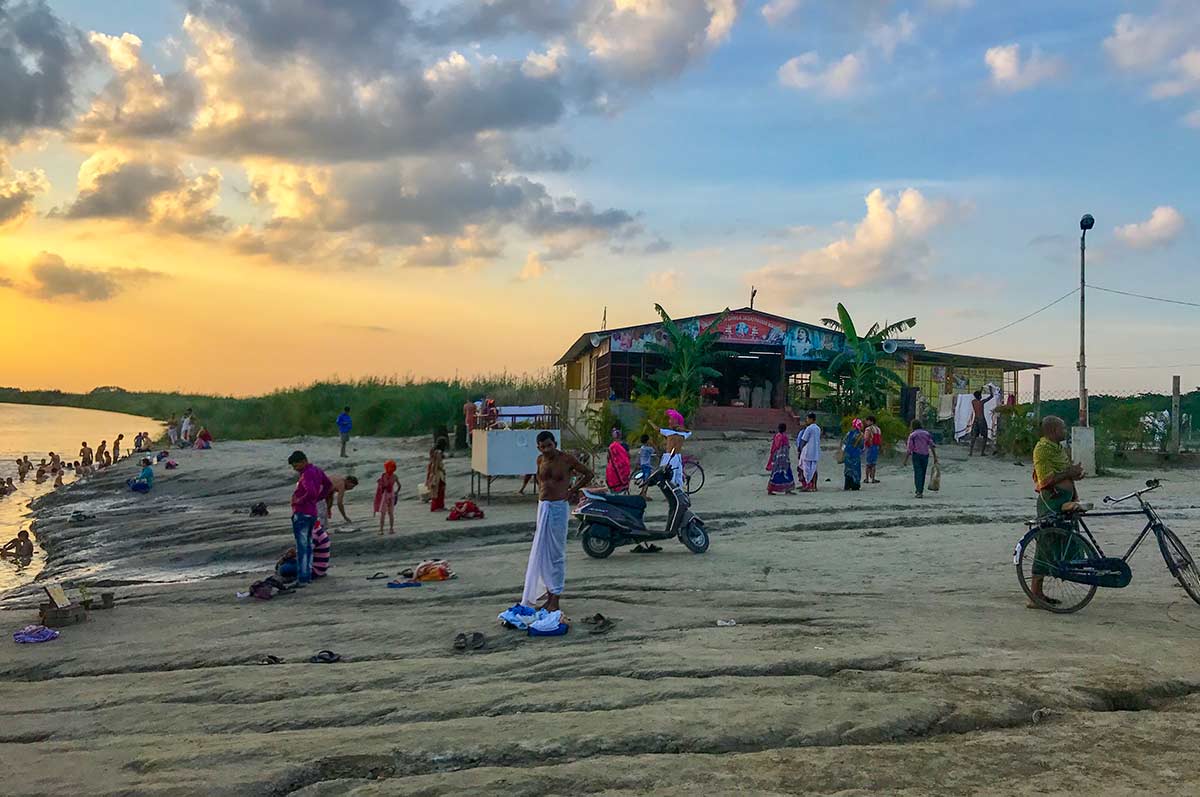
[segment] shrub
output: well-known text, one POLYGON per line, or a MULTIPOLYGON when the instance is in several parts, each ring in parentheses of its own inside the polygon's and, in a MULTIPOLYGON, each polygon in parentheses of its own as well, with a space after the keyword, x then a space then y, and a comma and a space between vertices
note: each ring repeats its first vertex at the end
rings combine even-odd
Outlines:
POLYGON ((996 442, 1001 451, 1014 456, 1029 457, 1040 438, 1040 430, 1032 405, 1024 404, 1004 405, 998 408, 997 413, 1000 418, 1000 427, 996 442))
POLYGON ((875 410, 861 406, 858 411, 844 416, 841 421, 841 432, 843 436, 849 431, 855 418, 863 419, 865 425, 867 415, 873 415, 882 433, 882 452, 890 452, 897 442, 906 440, 910 430, 908 424, 901 418, 888 410, 875 410))

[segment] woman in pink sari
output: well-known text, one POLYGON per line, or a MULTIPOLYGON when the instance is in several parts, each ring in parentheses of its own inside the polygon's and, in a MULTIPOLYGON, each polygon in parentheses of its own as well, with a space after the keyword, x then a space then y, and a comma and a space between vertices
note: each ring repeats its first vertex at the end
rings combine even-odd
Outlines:
POLYGON ((606 481, 610 490, 617 493, 628 493, 631 475, 631 463, 628 451, 622 443, 620 430, 615 428, 612 432, 612 439, 608 451, 608 460, 606 470, 606 481))
POLYGON ((766 468, 771 474, 767 487, 768 495, 783 494, 792 494, 795 488, 795 479, 790 463, 790 441, 786 433, 787 428, 785 423, 780 423, 777 432, 773 437, 771 450, 767 462, 766 468))

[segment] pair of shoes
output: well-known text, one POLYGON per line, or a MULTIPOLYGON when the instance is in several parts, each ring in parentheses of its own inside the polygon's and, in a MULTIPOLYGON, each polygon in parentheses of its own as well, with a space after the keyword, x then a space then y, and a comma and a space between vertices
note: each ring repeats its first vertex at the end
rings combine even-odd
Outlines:
POLYGON ((460 633, 456 635, 453 644, 454 649, 461 651, 483 649, 486 643, 486 638, 481 632, 476 631, 468 633, 460 633))

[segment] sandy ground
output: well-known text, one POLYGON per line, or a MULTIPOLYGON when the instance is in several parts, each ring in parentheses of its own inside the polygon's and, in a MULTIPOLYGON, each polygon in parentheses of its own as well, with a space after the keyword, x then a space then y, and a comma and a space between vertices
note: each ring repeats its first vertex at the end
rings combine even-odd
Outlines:
MULTIPOLYGON (((260 603, 234 597, 260 573, 290 544, 288 451, 303 446, 319 464, 337 462, 333 440, 224 443, 211 452, 186 452, 147 498, 120 490, 121 472, 58 492, 40 505, 40 537, 49 549, 48 573, 114 585, 119 605, 43 646, 0 642, 0 749, 6 794, 299 795, 949 794, 1093 794, 1200 793, 1195 751, 1200 733, 1200 609, 1173 583, 1153 543, 1135 554, 1130 588, 1103 591, 1079 614, 1064 617, 1026 609, 1010 558, 1032 505, 1028 466, 944 452, 944 490, 918 502, 897 459, 880 467, 883 484, 847 495, 825 481, 818 495, 765 496, 765 442, 716 438, 689 443, 710 475, 694 506, 713 532, 712 549, 699 557, 673 542, 659 555, 587 559, 575 538, 569 543, 566 611, 575 620, 600 612, 617 619, 616 629, 598 637, 579 622, 567 638, 533 639, 499 628, 494 616, 519 597, 535 509, 531 500, 497 499, 484 521, 451 523, 414 500, 401 501, 398 536, 380 539, 369 523, 375 471, 386 455, 398 458, 407 497, 423 475, 424 447, 416 441, 360 440, 349 465, 365 482, 347 504, 355 524, 335 526, 333 575, 299 593, 260 603), (435 556, 451 559, 459 579, 418 589, 391 590, 365 577, 435 556), (456 632, 485 632, 488 647, 470 655, 451 650, 456 632), (327 647, 345 656, 339 665, 309 665, 308 656, 327 647), (267 519, 235 514, 259 499, 271 506, 267 519), (65 522, 77 507, 98 513, 90 525, 65 522), (283 665, 255 665, 264 653, 281 656, 283 665)), ((1154 500, 1192 551, 1200 549, 1195 472, 1175 471, 1154 500)), ((0 601, 3 628, 16 629, 34 620, 37 597, 27 589, 0 601)), ((1088 481, 1088 497, 1130 490, 1150 473, 1088 481)), ((1101 542, 1122 553, 1137 529, 1111 522, 1097 527, 1101 542)), ((452 494, 467 487, 465 458, 450 461, 452 494)), ((827 453, 823 480, 841 470, 827 453)))

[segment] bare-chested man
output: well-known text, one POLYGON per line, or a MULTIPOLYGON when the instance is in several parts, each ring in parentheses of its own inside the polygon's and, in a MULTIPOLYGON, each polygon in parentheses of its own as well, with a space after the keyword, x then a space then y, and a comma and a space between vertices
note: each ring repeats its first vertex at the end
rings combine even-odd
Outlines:
POLYGON ((333 512, 335 498, 338 510, 345 521, 350 522, 344 506, 345 493, 358 485, 360 481, 354 476, 349 475, 345 476, 329 476, 332 488, 326 498, 325 513, 326 518, 331 517, 333 512))
POLYGON ((570 454, 558 449, 553 433, 543 430, 537 437, 537 444, 540 454, 537 460, 539 496, 536 531, 528 562, 522 604, 554 611, 560 609, 559 600, 565 584, 566 544, 571 501, 576 497, 579 491, 594 479, 594 473, 570 454))
POLYGON ((94 453, 92 449, 85 440, 81 444, 81 448, 79 454, 81 464, 85 466, 90 466, 93 461, 94 453))

